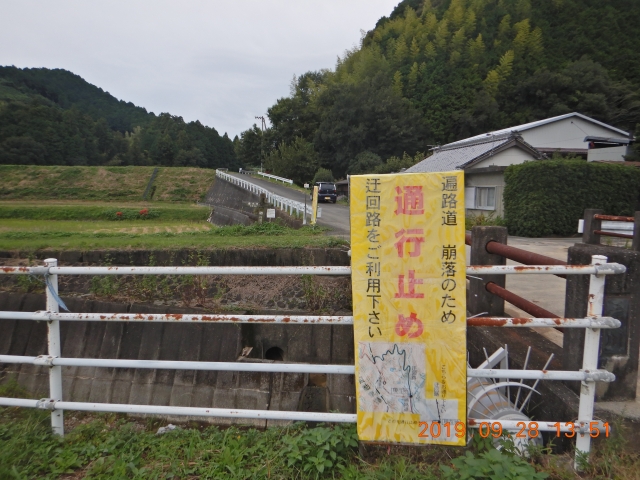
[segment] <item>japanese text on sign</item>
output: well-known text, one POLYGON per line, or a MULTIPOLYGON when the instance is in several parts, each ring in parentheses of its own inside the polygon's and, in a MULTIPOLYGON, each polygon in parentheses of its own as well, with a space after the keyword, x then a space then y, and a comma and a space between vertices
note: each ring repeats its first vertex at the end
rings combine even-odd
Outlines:
POLYGON ((455 425, 466 420, 466 335, 464 221, 463 177, 461 171, 427 174, 372 175, 351 177, 351 223, 352 271, 358 412, 358 432, 361 440, 412 443, 438 443, 461 445, 465 442, 453 429, 441 429, 452 434, 428 437, 417 435, 424 425, 433 423, 455 425))

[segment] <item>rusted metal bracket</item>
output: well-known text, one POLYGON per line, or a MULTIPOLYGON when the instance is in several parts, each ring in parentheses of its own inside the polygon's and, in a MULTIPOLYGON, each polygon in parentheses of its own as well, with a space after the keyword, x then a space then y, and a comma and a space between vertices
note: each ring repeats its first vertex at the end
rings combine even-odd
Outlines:
POLYGON ((41 356, 37 356, 33 363, 35 365, 45 366, 54 367, 53 363, 54 359, 59 357, 57 357, 49 355, 39 355, 41 356))
POLYGON ((36 408, 44 410, 51 410, 51 411, 55 410, 55 405, 56 401, 52 398, 43 398, 37 401, 36 408))
POLYGON ((585 370, 581 369, 578 371, 584 372, 585 376, 585 381, 605 382, 609 383, 615 381, 616 376, 612 373, 603 369, 593 370, 585 370))

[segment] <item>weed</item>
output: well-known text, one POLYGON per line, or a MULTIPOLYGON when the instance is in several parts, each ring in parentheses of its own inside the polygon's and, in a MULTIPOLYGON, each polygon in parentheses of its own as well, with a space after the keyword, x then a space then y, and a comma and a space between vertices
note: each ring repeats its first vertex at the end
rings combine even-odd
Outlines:
POLYGON ((343 308, 347 309, 351 308, 351 298, 350 283, 346 283, 345 288, 336 288, 335 284, 328 288, 323 284, 323 280, 311 275, 302 275, 301 279, 303 292, 307 308, 311 311, 327 311, 331 306, 334 310, 343 308))
POLYGON ((465 229, 470 231, 473 226, 506 226, 505 220, 500 216, 495 216, 495 211, 491 211, 487 213, 482 212, 478 214, 469 214, 465 219, 465 229))
POLYGON ((27 293, 44 293, 44 289, 45 287, 43 281, 39 278, 33 275, 16 275, 16 281, 19 291, 27 293))
POLYGON ((91 279, 90 293, 100 297, 112 298, 115 297, 118 292, 120 283, 119 278, 109 275, 103 276, 93 276, 91 279))
POLYGON ((319 427, 312 429, 302 429, 288 436, 284 440, 285 447, 282 453, 287 459, 287 466, 301 469, 305 473, 309 473, 317 477, 329 469, 334 468, 340 469, 345 467, 350 455, 358 444, 358 437, 354 426, 329 428, 325 427, 319 427))
POLYGON ((477 455, 468 450, 465 455, 454 459, 451 463, 451 466, 441 465, 440 468, 443 474, 443 478, 448 479, 464 480, 469 479, 481 479, 485 478, 490 479, 496 478, 504 479, 541 480, 547 478, 549 474, 542 472, 536 472, 535 468, 523 459, 516 455, 512 455, 496 449, 490 449, 477 455))

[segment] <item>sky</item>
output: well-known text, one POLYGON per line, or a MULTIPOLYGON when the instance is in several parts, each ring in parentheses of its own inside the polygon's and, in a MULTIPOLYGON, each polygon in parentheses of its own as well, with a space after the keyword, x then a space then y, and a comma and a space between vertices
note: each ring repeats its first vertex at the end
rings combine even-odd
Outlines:
POLYGON ((293 76, 310 71, 335 67, 337 57, 360 43, 361 30, 370 31, 380 17, 389 15, 400 0, 228 0, 191 1, 143 0, 120 1, 4 0, 0 17, 0 65, 14 65, 21 68, 45 67, 69 70, 120 99, 131 102, 155 113, 168 112, 190 121, 198 121, 232 137, 259 121, 253 117, 265 114, 278 98, 288 96, 293 76))

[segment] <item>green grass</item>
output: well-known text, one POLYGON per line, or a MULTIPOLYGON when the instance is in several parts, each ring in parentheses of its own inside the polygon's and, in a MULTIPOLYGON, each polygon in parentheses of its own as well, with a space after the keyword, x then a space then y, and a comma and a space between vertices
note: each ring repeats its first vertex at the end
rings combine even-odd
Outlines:
POLYGON ((124 206, 117 203, 97 205, 93 204, 35 205, 1 202, 0 207, 0 219, 60 220, 93 221, 102 220, 111 221, 134 220, 187 221, 206 221, 210 213, 210 208, 179 204, 165 204, 147 203, 136 205, 124 206))
POLYGON ((314 229, 307 227, 295 230, 274 223, 256 224, 249 226, 216 227, 204 222, 187 222, 148 220, 127 221, 57 221, 8 219, 1 222, 0 229, 0 250, 13 250, 32 251, 46 249, 68 250, 107 249, 138 249, 142 248, 165 249, 190 248, 241 248, 254 247, 277 248, 330 247, 344 244, 345 242, 323 234, 326 229, 318 228, 314 229))
MULTIPOLYGON (((24 166, 0 165, 0 177, 2 181, 0 188, 0 200, 53 200, 140 201, 153 171, 154 167, 130 166, 126 167, 42 166, 24 166)), ((215 179, 215 171, 210 169, 171 167, 160 167, 154 184, 156 188, 153 201, 193 203, 202 199, 215 179)))
MULTIPOLYGON (((553 480, 579 478, 563 466, 572 463, 570 455, 549 455, 548 450, 532 449, 528 460, 513 454, 513 443, 504 442, 502 451, 494 450, 492 441, 475 436, 469 448, 433 446, 367 446, 363 451, 358 451, 355 425, 345 425, 308 427, 300 423, 283 427, 271 427, 265 430, 237 427, 222 428, 191 422, 159 436, 156 431, 169 422, 153 418, 135 421, 123 415, 65 411, 65 438, 54 437, 51 432, 49 411, 0 407, 0 479, 55 479, 62 478, 109 479, 197 479, 314 479, 413 480, 475 478, 538 479, 549 478, 553 480)), ((583 478, 608 478, 635 479, 640 465, 640 454, 634 446, 626 442, 626 427, 619 425, 613 431, 613 438, 594 440, 590 464, 584 466, 583 478)), ((27 393, 12 381, 0 386, 0 397, 29 398, 27 393)))

